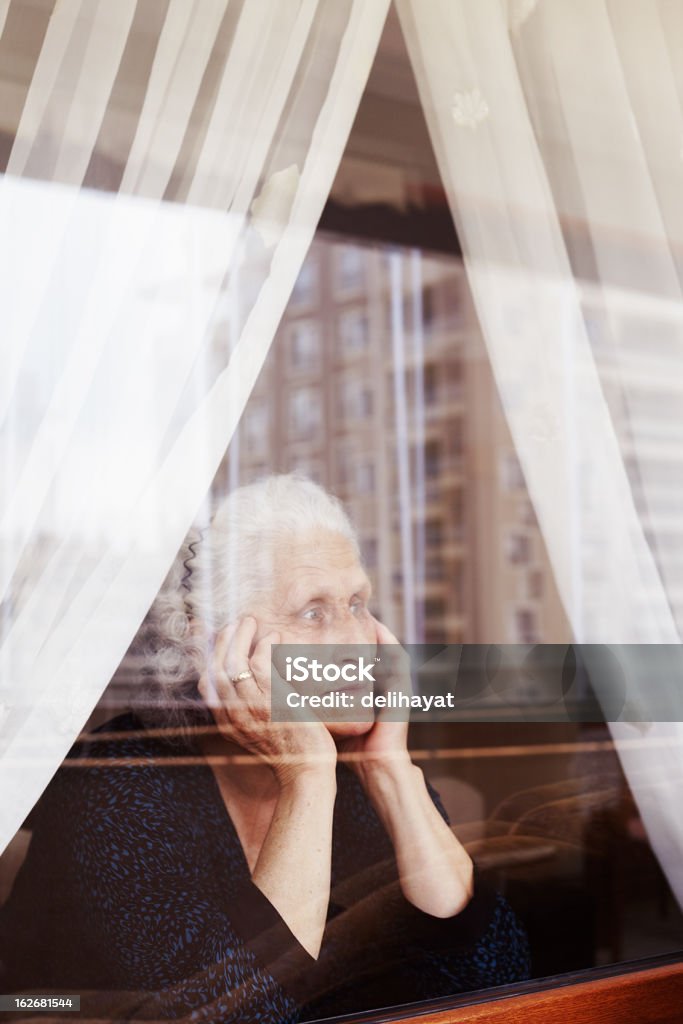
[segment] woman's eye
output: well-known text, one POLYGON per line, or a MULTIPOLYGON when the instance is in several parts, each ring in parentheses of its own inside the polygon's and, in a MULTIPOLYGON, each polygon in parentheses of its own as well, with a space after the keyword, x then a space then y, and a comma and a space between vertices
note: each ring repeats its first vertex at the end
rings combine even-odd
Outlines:
POLYGON ((365 611, 365 602, 359 599, 355 599, 357 600, 352 601, 350 606, 353 613, 355 614, 359 614, 365 611))
POLYGON ((315 607, 306 610, 303 614, 303 618, 309 621, 319 621, 323 619, 323 614, 322 609, 315 607))

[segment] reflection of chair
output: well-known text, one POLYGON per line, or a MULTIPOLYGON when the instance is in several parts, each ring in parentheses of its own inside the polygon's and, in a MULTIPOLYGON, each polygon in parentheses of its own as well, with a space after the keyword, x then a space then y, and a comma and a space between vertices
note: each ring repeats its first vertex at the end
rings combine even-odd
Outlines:
POLYGON ((560 848, 586 852, 586 826, 598 810, 616 806, 622 796, 618 778, 610 775, 586 775, 522 790, 500 802, 487 819, 483 817, 484 800, 481 793, 469 784, 451 776, 430 776, 430 781, 438 792, 461 841, 468 846, 477 842, 477 849, 483 852, 490 843, 501 845, 499 841, 505 837, 508 849, 513 850, 517 839, 520 850, 529 847, 529 840, 543 840, 560 848))
POLYGON ((495 809, 489 819, 493 822, 509 824, 509 834, 535 836, 565 844, 585 852, 585 833, 587 823, 596 810, 616 805, 620 796, 619 780, 610 776, 586 775, 526 789, 502 801, 495 809))
POLYGON ((476 819, 470 815, 474 802, 472 787, 444 777, 429 778, 441 796, 457 835, 480 868, 489 870, 497 887, 504 892, 528 929, 536 976, 583 969, 593 965, 596 898, 594 862, 605 864, 611 850, 605 831, 592 827, 597 815, 611 813, 621 799, 621 786, 618 774, 610 772, 589 774, 521 790, 500 802, 488 817, 476 819))

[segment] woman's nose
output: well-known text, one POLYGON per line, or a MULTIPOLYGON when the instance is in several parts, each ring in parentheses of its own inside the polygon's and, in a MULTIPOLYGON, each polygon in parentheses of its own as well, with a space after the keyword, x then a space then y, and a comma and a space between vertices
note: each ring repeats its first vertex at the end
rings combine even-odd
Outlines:
POLYGON ((375 638, 374 632, 368 626, 367 621, 363 621, 352 609, 346 609, 338 613, 329 624, 327 643, 338 645, 374 644, 375 638))

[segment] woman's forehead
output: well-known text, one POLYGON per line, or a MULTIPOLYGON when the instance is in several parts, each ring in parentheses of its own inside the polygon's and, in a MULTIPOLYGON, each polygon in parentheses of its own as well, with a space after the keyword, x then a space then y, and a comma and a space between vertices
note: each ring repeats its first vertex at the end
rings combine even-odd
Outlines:
POLYGON ((286 536, 275 550, 275 568, 279 574, 286 569, 293 573, 342 571, 354 568, 360 568, 357 552, 351 541, 342 534, 324 530, 315 530, 307 534, 286 536))
POLYGON ((276 553, 276 587, 294 601, 311 596, 311 591, 318 591, 320 596, 328 595, 333 597, 368 586, 369 582, 352 543, 345 536, 325 531, 317 531, 307 537, 292 537, 276 553))

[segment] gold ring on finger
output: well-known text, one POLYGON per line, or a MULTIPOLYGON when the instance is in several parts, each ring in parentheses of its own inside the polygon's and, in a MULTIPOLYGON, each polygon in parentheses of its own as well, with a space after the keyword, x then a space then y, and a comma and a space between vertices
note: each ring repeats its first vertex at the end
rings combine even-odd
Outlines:
POLYGON ((254 673, 250 670, 247 669, 234 676, 230 678, 231 683, 235 684, 241 681, 245 680, 249 678, 254 678, 254 673))

